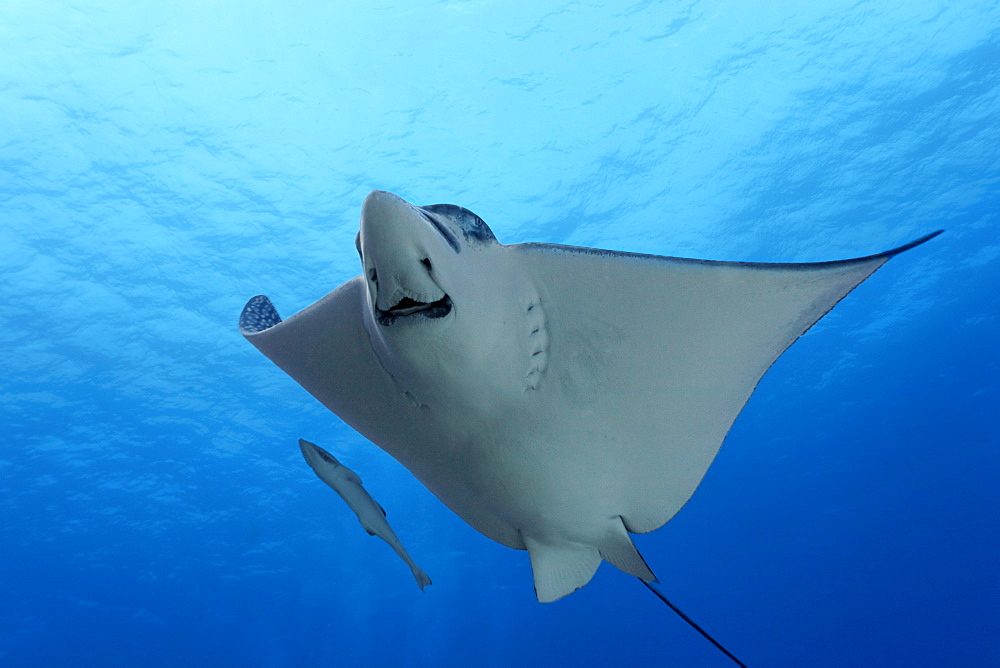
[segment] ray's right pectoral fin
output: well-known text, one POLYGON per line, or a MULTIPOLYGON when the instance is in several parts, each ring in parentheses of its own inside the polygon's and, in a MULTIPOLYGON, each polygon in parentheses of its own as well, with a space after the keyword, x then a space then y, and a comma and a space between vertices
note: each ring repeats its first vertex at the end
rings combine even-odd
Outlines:
POLYGON ((582 587, 591 580, 602 560, 599 550, 593 546, 569 540, 555 541, 539 539, 522 533, 523 542, 529 553, 534 579, 534 588, 539 602, 551 602, 563 597, 582 587))

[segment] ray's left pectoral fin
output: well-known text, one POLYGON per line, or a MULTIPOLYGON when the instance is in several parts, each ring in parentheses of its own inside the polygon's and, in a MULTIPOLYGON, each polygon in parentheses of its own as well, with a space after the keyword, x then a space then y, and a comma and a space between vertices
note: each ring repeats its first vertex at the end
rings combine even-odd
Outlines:
POLYGON ((329 409, 372 441, 378 442, 392 432, 392 424, 383 416, 397 413, 406 407, 406 402, 378 362, 363 322, 363 311, 366 289, 359 276, 349 281, 306 308, 283 321, 267 296, 259 295, 247 302, 239 321, 240 331, 246 339, 329 409))

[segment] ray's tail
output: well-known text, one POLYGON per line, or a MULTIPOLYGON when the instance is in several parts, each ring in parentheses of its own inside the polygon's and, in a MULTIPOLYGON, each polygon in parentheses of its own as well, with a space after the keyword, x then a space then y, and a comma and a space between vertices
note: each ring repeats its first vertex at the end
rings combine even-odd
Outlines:
POLYGON ((669 600, 659 589, 655 584, 644 580, 640 579, 642 583, 685 621, 720 650, 735 663, 742 668, 746 668, 746 665, 737 658, 669 600))

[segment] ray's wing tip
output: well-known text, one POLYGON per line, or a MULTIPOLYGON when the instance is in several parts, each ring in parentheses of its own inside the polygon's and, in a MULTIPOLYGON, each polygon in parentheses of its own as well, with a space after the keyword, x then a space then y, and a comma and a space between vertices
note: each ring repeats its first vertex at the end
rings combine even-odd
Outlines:
POLYGON ((239 330, 245 336, 252 335, 270 328, 282 322, 281 317, 267 296, 263 295, 258 295, 251 298, 244 307, 239 318, 239 330))
POLYGON ((940 229, 923 236, 913 241, 891 250, 885 252, 883 255, 887 257, 892 257, 910 249, 914 248, 927 242, 943 233, 945 229, 940 229))

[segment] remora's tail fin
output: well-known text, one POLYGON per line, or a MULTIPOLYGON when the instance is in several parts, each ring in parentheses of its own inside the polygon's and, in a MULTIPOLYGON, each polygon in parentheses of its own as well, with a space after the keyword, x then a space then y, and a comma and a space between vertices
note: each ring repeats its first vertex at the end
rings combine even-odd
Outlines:
POLYGON ((671 602, 667 598, 659 589, 655 583, 648 582, 640 578, 640 581, 685 621, 720 650, 733 661, 742 668, 746 668, 746 665, 738 659, 677 607, 671 602))
POLYGON ((422 592, 424 591, 424 587, 432 584, 432 580, 420 567, 413 564, 411 568, 414 577, 422 592))

